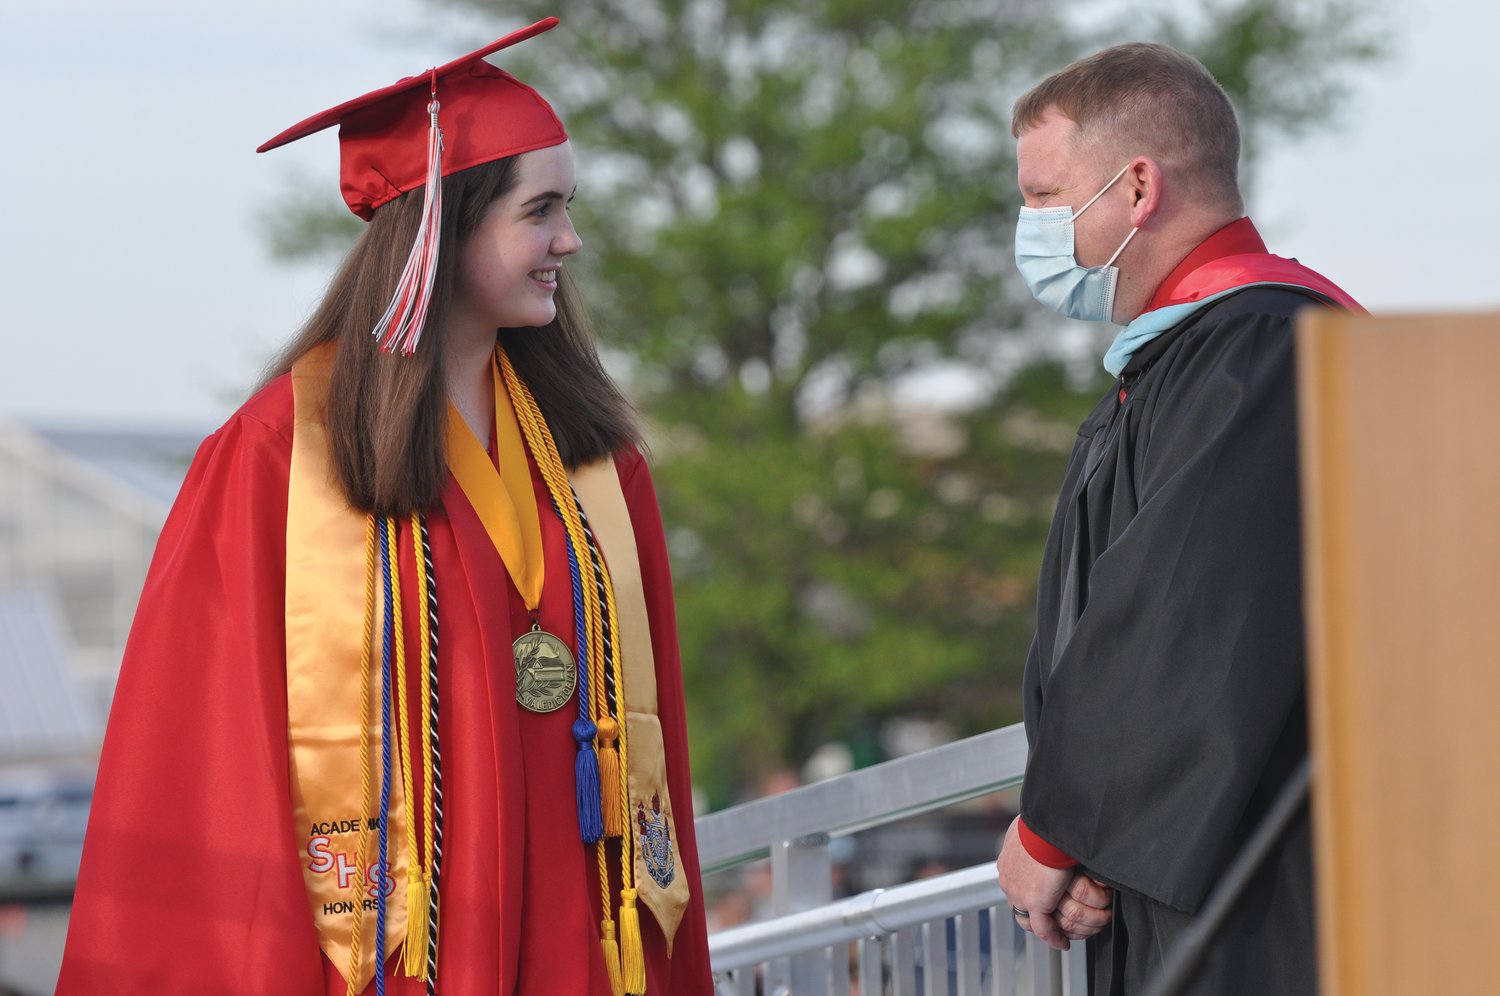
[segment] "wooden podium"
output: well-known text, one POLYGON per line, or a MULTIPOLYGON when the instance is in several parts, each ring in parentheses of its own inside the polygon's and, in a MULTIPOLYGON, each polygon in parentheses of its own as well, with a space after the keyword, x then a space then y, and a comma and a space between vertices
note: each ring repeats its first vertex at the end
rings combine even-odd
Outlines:
POLYGON ((1299 322, 1299 366, 1316 846, 1322 996, 1500 993, 1500 632, 1500 316, 1367 317, 1309 309, 1299 322))

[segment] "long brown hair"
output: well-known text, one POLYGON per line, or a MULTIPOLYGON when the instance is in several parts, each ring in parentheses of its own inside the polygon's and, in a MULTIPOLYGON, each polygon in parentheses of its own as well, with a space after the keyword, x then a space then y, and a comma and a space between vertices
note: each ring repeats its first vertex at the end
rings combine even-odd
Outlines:
MULTIPOLYGON (((296 360, 318 346, 332 342, 336 350, 328 393, 326 424, 332 461, 342 490, 355 509, 382 515, 404 515, 436 505, 448 474, 444 444, 447 398, 442 360, 460 245, 475 232, 489 207, 516 184, 516 156, 462 170, 444 178, 439 262, 422 342, 411 357, 381 352, 371 332, 390 302, 419 226, 425 190, 417 188, 376 210, 366 230, 342 262, 318 308, 293 341, 269 364, 266 382, 288 371, 296 360)), ((601 364, 591 327, 569 273, 560 268, 555 319, 543 328, 497 329, 497 337, 542 410, 565 464, 572 468, 599 459, 628 444, 640 443, 636 414, 601 364)))

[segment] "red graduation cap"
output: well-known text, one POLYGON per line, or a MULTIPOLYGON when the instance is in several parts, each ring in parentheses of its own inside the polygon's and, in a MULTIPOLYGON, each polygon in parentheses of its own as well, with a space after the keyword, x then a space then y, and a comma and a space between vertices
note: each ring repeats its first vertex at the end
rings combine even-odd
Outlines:
POLYGON ((441 172, 445 176, 473 166, 564 142, 568 139, 562 123, 547 102, 529 86, 484 61, 484 57, 550 30, 560 22, 551 16, 441 66, 355 98, 310 117, 263 143, 256 151, 265 152, 335 125, 340 125, 341 185, 346 203, 362 219, 368 220, 375 209, 426 182, 430 94, 435 82, 444 139, 441 172))
POLYGON ((390 309, 375 331, 385 349, 411 353, 422 330, 436 265, 442 185, 436 179, 484 163, 560 144, 568 139, 562 123, 548 103, 531 87, 484 61, 484 57, 552 29, 560 22, 551 16, 505 36, 467 55, 311 116, 262 144, 256 152, 264 152, 339 124, 341 190, 347 204, 356 215, 368 221, 376 209, 404 193, 427 185, 423 223, 390 309))

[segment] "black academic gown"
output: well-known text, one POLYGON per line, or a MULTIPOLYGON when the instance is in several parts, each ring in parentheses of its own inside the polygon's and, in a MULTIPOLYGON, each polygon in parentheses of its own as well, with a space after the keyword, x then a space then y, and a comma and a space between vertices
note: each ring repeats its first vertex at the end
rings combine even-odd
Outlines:
MULTIPOLYGON (((1039 585, 1038 628, 1025 671, 1025 717, 1030 749, 1021 809, 1028 828, 1078 859, 1087 873, 1115 887, 1113 924, 1089 943, 1092 994, 1106 996, 1140 993, 1307 750, 1307 738, 1292 314, 1313 302, 1306 293, 1253 287, 1211 305, 1145 346, 1080 428, 1047 543, 1039 585)), ((1295 996, 1316 991, 1310 829, 1306 805, 1236 905, 1187 993, 1295 996)))

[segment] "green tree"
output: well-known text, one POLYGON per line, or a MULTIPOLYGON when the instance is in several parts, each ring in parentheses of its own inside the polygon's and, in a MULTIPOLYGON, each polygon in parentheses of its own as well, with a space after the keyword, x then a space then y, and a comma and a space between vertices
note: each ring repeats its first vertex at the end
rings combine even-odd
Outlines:
MULTIPOLYGON (((744 782, 833 738, 863 739, 889 715, 940 715, 966 734, 1019 719, 1018 683, 1032 624, 1035 574, 1073 429, 1103 388, 1092 354, 1082 376, 1069 376, 1011 264, 1016 200, 1009 106, 1028 85, 1084 52, 1146 32, 1201 56, 1242 110, 1250 158, 1266 137, 1303 128, 1336 107, 1347 67, 1374 54, 1351 5, 1339 0, 1219 0, 1185 17, 1135 5, 1109 24, 1079 29, 1073 6, 967 0, 572 0, 557 33, 508 53, 505 62, 554 101, 575 139, 583 181, 575 212, 588 249, 586 282, 607 350, 650 420, 656 475, 674 560, 696 775, 719 804, 744 782)), ((441 6, 495 18, 464 43, 554 12, 538 0, 433 0, 441 6)), ((275 231, 282 251, 325 245, 327 227, 306 216, 275 231)))

